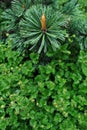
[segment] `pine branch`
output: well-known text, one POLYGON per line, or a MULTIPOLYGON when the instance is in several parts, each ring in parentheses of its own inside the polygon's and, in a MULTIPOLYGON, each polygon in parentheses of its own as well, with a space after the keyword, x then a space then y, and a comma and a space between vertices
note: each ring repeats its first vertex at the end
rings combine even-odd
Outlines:
POLYGON ((81 36, 85 36, 86 38, 87 34, 85 33, 83 33, 79 31, 79 33, 81 36))

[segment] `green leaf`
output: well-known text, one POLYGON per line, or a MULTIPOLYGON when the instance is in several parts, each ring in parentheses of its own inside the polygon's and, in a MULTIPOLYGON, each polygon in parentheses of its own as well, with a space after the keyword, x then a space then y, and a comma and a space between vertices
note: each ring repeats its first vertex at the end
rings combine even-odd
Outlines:
POLYGON ((85 76, 87 76, 87 64, 84 64, 83 62, 82 67, 82 71, 85 76))
POLYGON ((52 90, 55 89, 55 83, 51 81, 47 81, 46 84, 48 88, 48 89, 52 90))

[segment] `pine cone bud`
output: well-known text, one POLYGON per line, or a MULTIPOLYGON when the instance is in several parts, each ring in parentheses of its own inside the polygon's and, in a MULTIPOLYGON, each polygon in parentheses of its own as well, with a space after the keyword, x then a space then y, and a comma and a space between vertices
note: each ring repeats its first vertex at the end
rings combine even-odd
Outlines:
POLYGON ((41 19, 41 26, 43 31, 46 31, 46 18, 44 14, 42 14, 41 19))

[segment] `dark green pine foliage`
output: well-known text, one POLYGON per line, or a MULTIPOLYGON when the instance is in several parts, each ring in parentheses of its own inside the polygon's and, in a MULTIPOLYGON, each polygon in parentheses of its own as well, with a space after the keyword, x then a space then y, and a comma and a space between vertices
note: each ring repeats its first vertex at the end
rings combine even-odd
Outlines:
MULTIPOLYGON (((81 3, 81 2, 77 0, 52 0, 13 0, 11 4, 11 8, 7 9, 3 12, 2 19, 2 24, 4 27, 2 31, 3 32, 4 31, 7 38, 6 39, 6 40, 11 39, 13 40, 13 48, 23 51, 29 51, 33 50, 38 52, 39 53, 43 52, 45 53, 48 51, 46 50, 53 49, 54 51, 59 48, 60 48, 61 44, 63 44, 67 41, 68 44, 67 37, 70 36, 71 38, 72 34, 74 36, 71 40, 72 42, 74 38, 74 40, 79 47, 80 44, 81 49, 82 49, 86 48, 87 38, 87 13, 80 9, 82 8, 81 3), (44 31, 42 30, 41 19, 42 14, 44 14, 46 19, 46 30, 44 31)), ((3 36, 2 39, 3 41, 3 36)))
POLYGON ((22 37, 26 39, 24 43, 24 44, 26 44, 24 45, 29 47, 30 44, 31 46, 30 50, 34 48, 39 52, 37 53, 41 53, 42 49, 43 49, 45 53, 49 47, 50 46, 52 46, 52 49, 55 50, 57 48, 59 48, 60 42, 60 41, 64 41, 64 38, 65 30, 63 30, 62 31, 61 26, 65 26, 65 21, 62 14, 58 11, 59 12, 54 12, 51 7, 47 7, 44 11, 43 9, 40 4, 39 6, 35 6, 31 7, 28 11, 27 9, 24 19, 22 19, 19 25, 20 25, 20 33, 22 37), (41 23, 41 17, 43 13, 44 13, 44 14, 46 18, 46 30, 42 30, 41 23), (53 12, 53 16, 52 14, 53 12))

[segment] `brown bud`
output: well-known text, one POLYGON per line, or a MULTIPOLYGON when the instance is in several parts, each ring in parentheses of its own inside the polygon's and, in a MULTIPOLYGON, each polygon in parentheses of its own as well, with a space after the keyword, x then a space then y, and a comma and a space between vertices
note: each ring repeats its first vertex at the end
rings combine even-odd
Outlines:
POLYGON ((46 31, 46 18, 44 14, 42 14, 41 19, 41 26, 43 31, 46 31))

